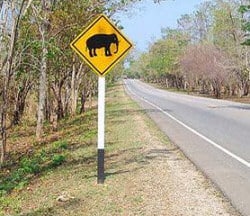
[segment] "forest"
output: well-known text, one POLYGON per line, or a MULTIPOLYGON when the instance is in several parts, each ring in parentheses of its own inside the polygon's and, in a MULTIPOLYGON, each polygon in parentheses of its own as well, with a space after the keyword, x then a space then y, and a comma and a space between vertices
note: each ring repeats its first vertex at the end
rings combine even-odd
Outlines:
POLYGON ((191 14, 183 14, 178 20, 178 27, 174 29, 168 28, 162 29, 162 38, 149 45, 148 51, 141 53, 136 52, 129 58, 130 66, 126 71, 128 77, 135 78, 140 78, 147 82, 160 84, 166 88, 171 88, 189 92, 194 92, 218 98, 225 97, 244 97, 249 96, 250 86, 250 12, 250 1, 232 0, 217 0, 213 1, 206 1, 197 6, 197 10, 191 14))
MULTIPOLYGON (((76 36, 98 15, 103 13, 112 19, 113 15, 120 11, 125 11, 138 1, 134 0, 124 0, 120 1, 114 0, 109 1, 91 0, 75 0, 71 1, 59 0, 15 0, 11 1, 5 0, 0 0, 0 87, 0 163, 2 166, 8 157, 8 144, 7 140, 10 135, 10 131, 18 125, 27 124, 35 124, 36 128, 34 132, 38 141, 42 141, 44 137, 44 124, 50 125, 53 130, 57 130, 58 123, 61 119, 72 117, 78 113, 83 113, 85 109, 85 104, 87 100, 91 102, 97 91, 97 77, 89 68, 72 50, 69 45, 76 36)), ((123 64, 117 66, 116 72, 107 77, 110 82, 122 72, 123 64)), ((114 19, 113 20, 119 27, 119 21, 114 19)))
MULTIPOLYGON (((70 44, 77 35, 97 16, 102 13, 108 16, 121 29, 119 21, 113 17, 121 11, 129 11, 139 0, 74 0, 70 1, 62 0, 0 0, 0 142, 0 177, 4 179, 6 185, 0 187, 0 191, 10 191, 24 179, 24 173, 36 175, 39 170, 39 163, 47 157, 42 150, 35 163, 27 158, 22 158, 23 155, 35 154, 36 145, 33 150, 26 149, 18 159, 16 154, 20 153, 16 142, 9 142, 10 138, 15 140, 14 132, 26 130, 33 137, 28 146, 35 144, 39 145, 45 143, 47 131, 58 131, 63 124, 58 124, 66 119, 72 119, 76 116, 85 112, 87 102, 89 107, 96 98, 98 77, 91 70, 70 48, 70 44), (11 171, 13 165, 17 169, 12 176, 11 171), (14 183, 10 183, 10 177, 14 183)), ((250 2, 237 0, 216 0, 203 2, 193 14, 186 14, 178 19, 178 27, 174 29, 166 28, 162 30, 162 38, 151 44, 146 52, 140 53, 135 51, 128 58, 125 64, 119 63, 107 77, 108 85, 121 77, 140 78, 147 82, 157 83, 165 87, 211 95, 217 98, 227 96, 248 97, 250 92, 250 34, 250 2)), ((51 155, 47 159, 53 162, 52 166, 57 165, 64 159, 61 155, 51 155)), ((59 147, 65 148, 66 144, 62 142, 59 147)), ((161 0, 154 0, 156 4, 161 0)))

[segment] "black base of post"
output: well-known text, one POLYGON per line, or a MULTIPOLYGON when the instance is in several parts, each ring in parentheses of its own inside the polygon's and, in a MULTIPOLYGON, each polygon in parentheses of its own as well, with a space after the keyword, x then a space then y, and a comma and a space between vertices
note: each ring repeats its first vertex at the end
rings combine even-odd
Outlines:
POLYGON ((105 179, 104 168, 104 149, 98 149, 98 168, 97 179, 97 183, 99 184, 103 184, 105 179))

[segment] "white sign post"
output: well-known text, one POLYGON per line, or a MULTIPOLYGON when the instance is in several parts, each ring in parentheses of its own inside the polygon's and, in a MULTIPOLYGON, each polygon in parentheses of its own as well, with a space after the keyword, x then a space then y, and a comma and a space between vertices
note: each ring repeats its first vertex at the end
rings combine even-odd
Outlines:
POLYGON ((132 48, 132 44, 119 30, 105 15, 100 15, 85 29, 72 41, 70 45, 75 52, 99 75, 98 86, 98 163, 97 180, 98 184, 103 184, 105 179, 104 168, 104 153, 105 129, 104 125, 105 117, 105 76, 125 55, 132 48))
POLYGON ((100 77, 99 75, 98 84, 98 167, 97 180, 98 184, 103 184, 104 182, 105 177, 104 174, 104 153, 105 133, 105 77, 100 77))

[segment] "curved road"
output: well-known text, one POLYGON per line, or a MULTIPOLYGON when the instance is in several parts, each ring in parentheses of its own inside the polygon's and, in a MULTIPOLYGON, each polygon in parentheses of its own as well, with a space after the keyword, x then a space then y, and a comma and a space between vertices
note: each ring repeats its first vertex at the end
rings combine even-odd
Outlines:
POLYGON ((179 146, 186 155, 210 178, 231 201, 234 206, 245 216, 250 216, 250 105, 220 100, 211 99, 179 94, 157 89, 140 81, 127 79, 124 83, 128 94, 140 104, 144 108, 159 127, 175 144, 179 146))

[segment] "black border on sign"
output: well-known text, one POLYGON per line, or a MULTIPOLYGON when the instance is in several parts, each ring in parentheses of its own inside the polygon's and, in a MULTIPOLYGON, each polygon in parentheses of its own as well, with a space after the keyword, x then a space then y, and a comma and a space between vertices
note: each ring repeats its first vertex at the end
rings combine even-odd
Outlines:
POLYGON ((121 34, 119 29, 109 21, 109 20, 106 16, 102 14, 89 26, 74 40, 71 44, 80 56, 93 68, 95 72, 96 72, 100 75, 103 76, 111 70, 111 69, 126 53, 133 45, 131 43, 126 37, 121 34), (76 42, 89 30, 102 18, 104 18, 116 31, 129 45, 129 46, 115 61, 102 72, 97 69, 95 65, 90 62, 81 52, 75 45, 76 42))

